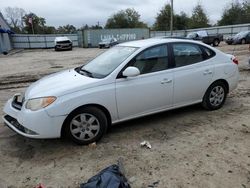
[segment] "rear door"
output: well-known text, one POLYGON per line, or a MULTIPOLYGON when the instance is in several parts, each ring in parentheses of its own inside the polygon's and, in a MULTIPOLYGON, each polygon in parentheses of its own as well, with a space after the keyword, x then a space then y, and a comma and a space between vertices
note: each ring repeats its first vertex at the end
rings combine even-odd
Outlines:
POLYGON ((205 92, 211 83, 212 78, 214 70, 214 62, 210 59, 215 56, 214 52, 207 48, 202 48, 202 46, 194 43, 190 43, 186 42, 182 43, 178 42, 179 43, 172 43, 173 60, 175 64, 175 68, 173 68, 174 80, 174 100, 173 102, 174 106, 180 106, 187 105, 193 103, 198 102, 202 99, 205 92), (210 52, 210 58, 208 56, 210 52), (204 50, 208 50, 207 52, 204 50))

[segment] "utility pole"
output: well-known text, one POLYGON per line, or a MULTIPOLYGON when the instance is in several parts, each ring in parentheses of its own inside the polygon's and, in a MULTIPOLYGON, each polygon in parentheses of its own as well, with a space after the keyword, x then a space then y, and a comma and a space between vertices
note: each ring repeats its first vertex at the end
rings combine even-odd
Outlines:
POLYGON ((171 36, 173 36, 173 0, 171 0, 171 15, 170 28, 171 36))

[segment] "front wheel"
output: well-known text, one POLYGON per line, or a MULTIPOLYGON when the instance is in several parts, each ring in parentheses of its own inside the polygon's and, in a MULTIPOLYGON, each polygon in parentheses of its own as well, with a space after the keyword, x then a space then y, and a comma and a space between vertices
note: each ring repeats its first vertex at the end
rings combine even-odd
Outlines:
POLYGON ((97 141, 101 139, 101 138, 105 133, 107 129, 108 126, 107 119, 103 111, 95 107, 86 107, 78 110, 73 113, 67 118, 65 126, 65 131, 68 137, 74 142, 80 145, 84 145, 92 143, 97 141))
POLYGON ((207 90, 203 98, 202 105, 205 109, 212 110, 216 110, 222 107, 225 102, 227 94, 227 90, 225 84, 222 82, 216 82, 210 86, 207 90))

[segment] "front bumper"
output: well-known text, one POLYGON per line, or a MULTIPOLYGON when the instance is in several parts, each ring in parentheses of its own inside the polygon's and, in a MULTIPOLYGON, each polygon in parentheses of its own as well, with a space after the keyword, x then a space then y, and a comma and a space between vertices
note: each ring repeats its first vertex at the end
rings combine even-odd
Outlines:
POLYGON ((110 44, 99 44, 99 48, 109 48, 110 46, 110 44))
POLYGON ((46 110, 44 109, 33 111, 26 109, 25 109, 24 105, 22 106, 20 110, 13 107, 13 99, 9 99, 11 100, 8 100, 4 107, 4 111, 5 115, 4 114, 3 118, 5 125, 6 125, 17 133, 23 136, 31 138, 38 138, 42 139, 51 138, 57 138, 61 137, 61 129, 66 116, 49 116, 46 110))
POLYGON ((72 44, 57 44, 55 47, 56 49, 61 50, 67 50, 72 49, 72 44))

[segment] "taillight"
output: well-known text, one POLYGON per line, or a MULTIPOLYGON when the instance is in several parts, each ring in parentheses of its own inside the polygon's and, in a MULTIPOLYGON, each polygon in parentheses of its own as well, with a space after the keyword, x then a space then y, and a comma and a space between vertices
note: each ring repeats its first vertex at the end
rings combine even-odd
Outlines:
POLYGON ((239 60, 238 62, 237 58, 234 57, 232 60, 234 64, 235 63, 237 66, 239 64, 239 60))

